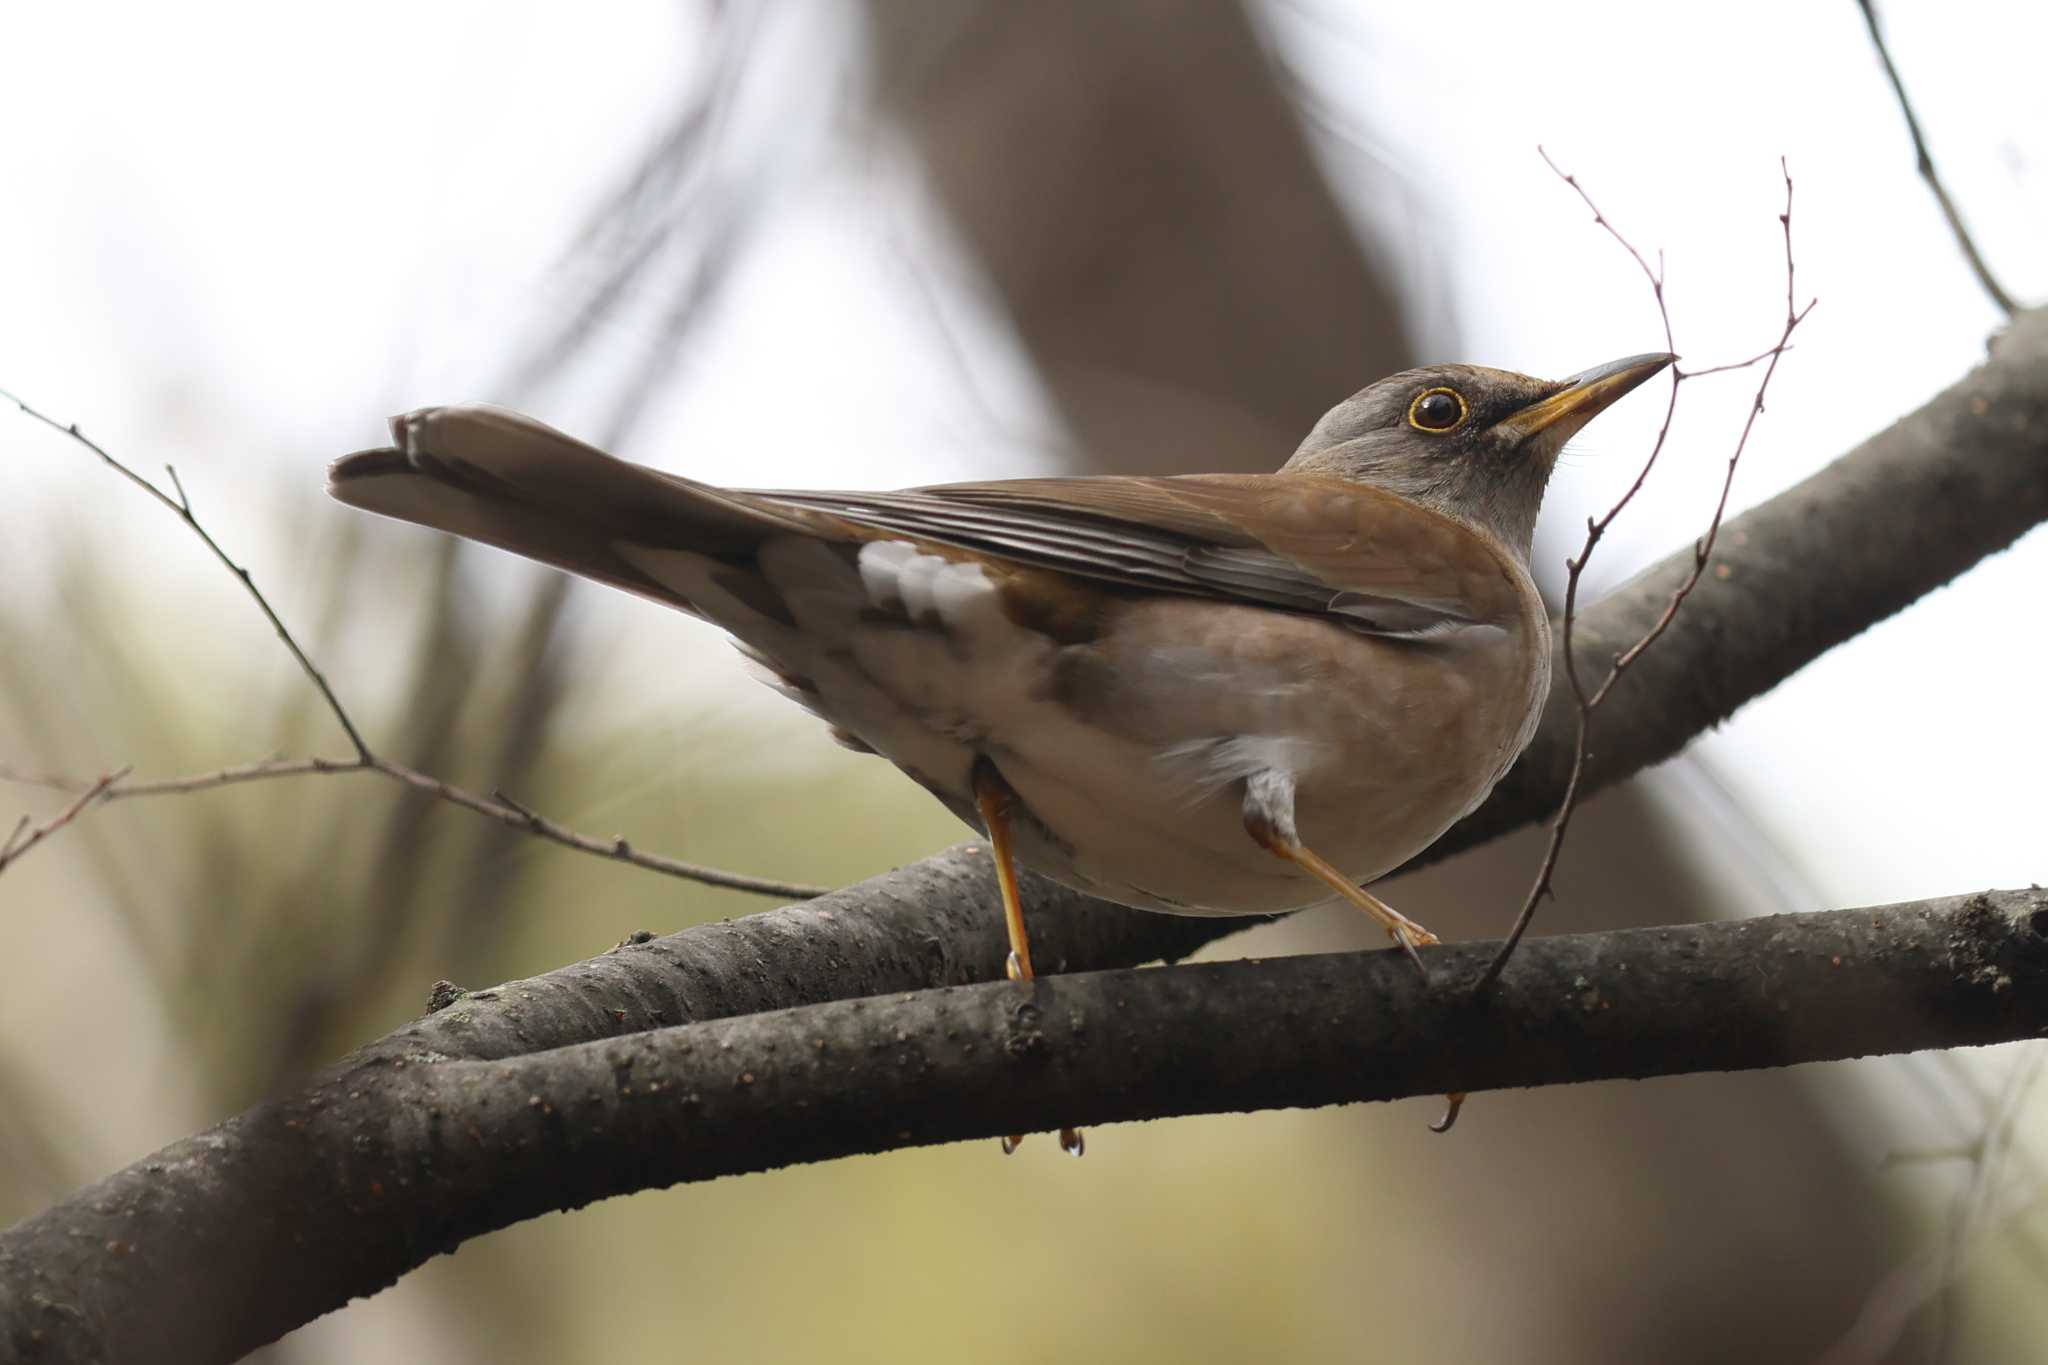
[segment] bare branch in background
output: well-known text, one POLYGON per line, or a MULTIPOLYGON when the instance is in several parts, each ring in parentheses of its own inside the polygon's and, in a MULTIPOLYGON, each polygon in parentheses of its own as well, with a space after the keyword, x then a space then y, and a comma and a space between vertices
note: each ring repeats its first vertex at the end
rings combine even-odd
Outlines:
POLYGON ((1858 0, 1878 56, 1896 97, 1915 148, 1918 172, 1928 185, 1977 280, 1998 308, 2009 318, 2018 311, 2018 306, 1993 275, 1963 221, 1960 212, 1947 191, 1938 173, 1916 116, 1883 36, 1873 0, 1858 0))
MULTIPOLYGON (((1588 519, 1586 536, 1577 557, 1566 559, 1567 574, 1559 653, 1576 705, 1576 727, 1570 771, 1539 869, 1510 931, 1476 985, 1481 992, 1492 986, 1519 944, 1542 900, 1552 894, 1552 881, 1569 825, 1579 800, 1585 771, 1591 718, 1631 666, 1669 629, 1679 610, 1698 585, 1713 550, 1726 511, 1733 480, 1770 383, 1795 331, 1814 305, 1795 306, 1795 271, 1791 240, 1792 179, 1781 160, 1786 195, 1784 211, 1779 215, 1785 246, 1786 305, 1781 334, 1773 346, 1746 361, 1689 372, 1673 365, 1665 415, 1650 451, 1631 484, 1603 515, 1588 519), (1574 642, 1579 617, 1578 592, 1588 559, 1615 520, 1640 492, 1663 450, 1674 420, 1680 384, 1701 374, 1746 368, 1760 362, 1766 362, 1746 419, 1728 462, 1720 494, 1706 530, 1693 547, 1691 572, 1672 591, 1664 609, 1632 645, 1614 654, 1605 677, 1590 689, 1580 669, 1574 642)), ((1545 161, 1582 199, 1598 223, 1631 256, 1649 284, 1662 322, 1668 351, 1677 351, 1665 293, 1662 257, 1656 267, 1607 219, 1585 189, 1539 148, 1545 161)), ((1456 1102, 1440 1123, 1446 1128, 1455 1118, 1456 1102)))
POLYGON ((572 297, 561 314, 539 328, 505 372, 500 388, 528 394, 561 377, 609 333, 629 335, 635 355, 600 378, 608 395, 607 420, 594 439, 608 449, 625 446, 733 273, 733 268, 756 232, 772 192, 794 166, 788 156, 728 157, 735 169, 721 165, 719 152, 745 84, 762 65, 752 57, 776 11, 758 6, 715 5, 697 75, 681 83, 683 93, 665 128, 586 217, 581 231, 550 269, 551 278, 568 281, 572 297), (621 327, 651 309, 654 324, 645 337, 621 327))
POLYGON ((1933 1347, 1927 1358, 1937 1365, 1946 1359, 1956 1328, 1948 1292, 1961 1278, 1970 1259, 1993 1239, 2027 1225, 2044 1197, 2041 1171, 2032 1168, 2017 1176, 2007 1170, 2008 1164, 2034 1165, 2026 1149, 2015 1142, 2021 1111, 2040 1080, 2045 1054, 2036 1046, 2019 1054, 1986 1114, 1984 1132, 1973 1142, 1943 1149, 1887 1154, 1887 1166, 1941 1160, 1967 1160, 1971 1174, 1951 1213, 1948 1226, 1871 1288, 1850 1328, 1818 1358, 1815 1365, 1861 1365, 1893 1359, 1911 1317, 1924 1309, 1934 1314, 1933 1347))
POLYGON ((32 818, 24 813, 6 838, 0 841, 0 873, 42 841, 71 822, 96 800, 102 797, 128 770, 124 768, 103 776, 87 786, 72 802, 55 816, 40 825, 32 825, 32 818))
POLYGON ((129 467, 82 433, 76 424, 61 424, 13 394, 0 391, 26 415, 72 439, 179 517, 221 564, 239 580, 321 697, 357 752, 351 759, 277 757, 205 773, 130 783, 124 780, 126 769, 88 784, 42 774, 19 776, 0 766, 0 779, 78 792, 75 802, 55 819, 23 836, 26 820, 0 849, 0 872, 15 858, 96 804, 132 797, 177 794, 292 776, 370 772, 560 846, 685 880, 762 895, 806 900, 823 893, 826 888, 733 872, 636 850, 622 835, 606 840, 574 831, 514 802, 483 797, 373 752, 326 679, 282 621, 246 569, 235 563, 199 520, 174 471, 166 467, 173 488, 169 492, 129 467))
POLYGON ((120 461, 84 434, 76 424, 59 423, 7 390, 0 390, 0 396, 12 401, 24 415, 72 439, 178 517, 199 538, 213 556, 240 581, 286 648, 319 692, 362 761, 370 759, 370 750, 320 670, 299 646, 252 579, 250 572, 235 562, 198 521, 173 468, 165 466, 173 490, 169 492, 120 461))

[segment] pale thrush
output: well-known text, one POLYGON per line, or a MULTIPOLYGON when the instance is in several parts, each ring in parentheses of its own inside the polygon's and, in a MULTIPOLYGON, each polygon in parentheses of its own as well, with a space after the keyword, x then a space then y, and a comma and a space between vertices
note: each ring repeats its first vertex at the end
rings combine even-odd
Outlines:
POLYGON ((1531 739, 1550 681, 1550 627, 1528 568, 1534 521, 1559 448, 1588 421, 1674 359, 1649 353, 1553 382, 1463 364, 1414 369, 1374 383, 1329 411, 1277 474, 1049 478, 936 486, 895 492, 725 490, 619 460, 530 419, 491 407, 430 407, 393 419, 394 446, 347 456, 332 465, 330 491, 342 502, 490 543, 693 613, 726 628, 776 688, 827 722, 841 743, 886 757, 991 840, 1017 980, 1032 975, 1013 863, 1121 905, 1188 915, 1278 912, 1342 897, 1374 916, 1410 954, 1436 938, 1361 888, 1423 849, 1483 799, 1531 739))

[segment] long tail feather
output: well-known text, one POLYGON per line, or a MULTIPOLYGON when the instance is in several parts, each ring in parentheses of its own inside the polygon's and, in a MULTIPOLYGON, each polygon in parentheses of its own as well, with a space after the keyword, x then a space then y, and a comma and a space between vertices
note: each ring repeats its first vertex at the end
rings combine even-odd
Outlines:
POLYGON ((471 538, 686 609, 694 609, 674 588, 644 573, 622 548, 684 549, 719 558, 747 558, 764 538, 803 527, 767 508, 714 488, 612 457, 545 425, 500 408, 470 406, 421 409, 392 419, 394 446, 355 453, 334 462, 329 471, 329 494, 349 505, 471 538))

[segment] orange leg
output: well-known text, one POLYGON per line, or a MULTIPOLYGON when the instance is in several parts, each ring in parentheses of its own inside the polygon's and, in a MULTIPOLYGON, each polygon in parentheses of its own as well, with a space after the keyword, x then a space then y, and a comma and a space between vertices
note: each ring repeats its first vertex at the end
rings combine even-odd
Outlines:
MULTIPOLYGON (((1283 834, 1265 812, 1262 802, 1248 800, 1244 825, 1253 840, 1277 856, 1290 861, 1372 916, 1401 946, 1415 966, 1427 976, 1427 970, 1416 949, 1440 942, 1436 935, 1350 881, 1332 865, 1301 844, 1291 829, 1291 812, 1288 819, 1289 831, 1283 834)), ((1447 1133, 1456 1120, 1467 1096, 1463 1091, 1448 1095, 1446 1113, 1431 1126, 1434 1131, 1447 1133)))
POLYGON ((1416 949, 1438 943, 1437 935, 1402 915, 1350 880, 1335 867, 1306 847, 1290 834, 1282 834, 1270 822, 1250 813, 1245 821, 1247 830, 1253 840, 1277 856, 1293 863, 1371 916, 1397 941, 1418 969, 1428 973, 1416 949))
MULTIPOLYGON (((975 764, 970 774, 976 805, 989 838, 1010 946, 1006 962, 1006 974, 1012 982, 1026 982, 1034 977, 1017 880, 1010 830, 1010 820, 1017 798, 991 762, 983 758, 975 764)), ((1084 1138, 1078 1129, 1064 1128, 1059 1132, 1062 1149, 1078 1157, 1084 1150, 1084 1138)), ((1005 1155, 1014 1152, 1023 1139, 1021 1134, 1001 1139, 1005 1155)))
POLYGON ((1010 947, 1005 969, 1009 980, 1021 982, 1034 977, 1017 879, 1010 830, 1010 820, 1016 797, 992 764, 983 759, 975 764, 971 777, 977 808, 990 842, 1010 947))

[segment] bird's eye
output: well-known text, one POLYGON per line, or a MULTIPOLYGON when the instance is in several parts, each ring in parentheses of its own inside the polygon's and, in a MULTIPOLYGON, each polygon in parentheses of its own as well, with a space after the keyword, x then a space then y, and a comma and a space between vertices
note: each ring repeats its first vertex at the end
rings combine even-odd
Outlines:
POLYGON ((1453 389, 1440 387, 1427 390, 1414 399, 1408 412, 1408 423, 1417 429, 1434 434, 1447 432, 1458 426, 1467 416, 1467 407, 1462 397, 1453 389))

